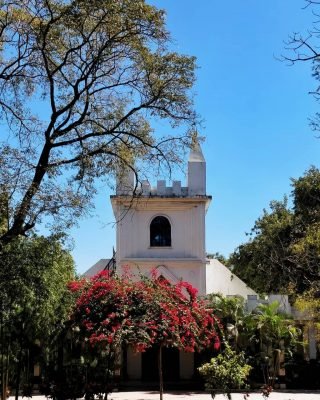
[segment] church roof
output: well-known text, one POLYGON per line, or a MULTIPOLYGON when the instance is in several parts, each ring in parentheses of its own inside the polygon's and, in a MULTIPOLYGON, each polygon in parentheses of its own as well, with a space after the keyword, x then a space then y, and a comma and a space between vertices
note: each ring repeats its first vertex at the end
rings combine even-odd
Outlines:
POLYGON ((99 272, 105 269, 110 259, 100 259, 99 261, 92 266, 83 274, 84 276, 89 278, 94 276, 95 275, 99 272))

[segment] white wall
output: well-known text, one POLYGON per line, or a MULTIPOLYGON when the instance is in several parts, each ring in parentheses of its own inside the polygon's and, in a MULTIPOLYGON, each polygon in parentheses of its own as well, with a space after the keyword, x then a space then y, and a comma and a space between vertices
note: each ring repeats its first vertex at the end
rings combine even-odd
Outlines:
POLYGON ((270 304, 276 302, 280 303, 279 304, 279 311, 290 315, 292 314, 292 310, 291 306, 289 302, 288 295, 276 294, 271 294, 267 295, 262 298, 258 298, 258 296, 249 296, 248 300, 247 301, 247 311, 250 312, 257 308, 260 304, 270 304))
POLYGON ((134 274, 138 275, 140 273, 150 277, 152 269, 159 267, 159 275, 163 275, 169 281, 173 283, 177 283, 182 280, 190 283, 198 290, 198 294, 202 296, 206 294, 205 287, 205 264, 198 260, 182 259, 175 260, 153 259, 128 259, 123 261, 117 268, 120 275, 121 274, 128 269, 134 274), (165 270, 168 272, 163 272, 165 270))
POLYGON ((215 293, 220 293, 225 296, 238 295, 242 296, 246 299, 248 295, 257 295, 257 293, 246 285, 242 280, 232 273, 229 269, 216 259, 210 259, 206 267, 206 294, 215 293))
POLYGON ((144 274, 148 275, 151 269, 163 265, 168 269, 169 273, 176 277, 176 281, 184 280, 189 282, 198 289, 200 295, 205 295, 205 264, 206 260, 205 251, 205 221, 206 207, 211 199, 205 196, 200 198, 180 197, 162 197, 156 196, 149 198, 139 198, 131 207, 127 213, 123 213, 124 208, 128 205, 125 198, 118 197, 112 199, 115 214, 119 216, 123 215, 117 227, 117 267, 120 273, 126 267, 139 270, 144 274), (150 222, 158 215, 166 216, 171 224, 171 239, 172 245, 168 247, 150 247, 150 222))
MULTIPOLYGON (((120 263, 122 259, 129 258, 196 258, 205 261, 205 201, 190 201, 190 199, 185 199, 177 200, 168 198, 160 199, 141 199, 138 204, 128 211, 118 224, 117 229, 117 259, 120 263), (159 215, 167 216, 171 224, 172 246, 163 248, 155 247, 150 247, 150 224, 153 218, 159 215)), ((122 206, 118 204, 118 215, 121 215, 122 206)))

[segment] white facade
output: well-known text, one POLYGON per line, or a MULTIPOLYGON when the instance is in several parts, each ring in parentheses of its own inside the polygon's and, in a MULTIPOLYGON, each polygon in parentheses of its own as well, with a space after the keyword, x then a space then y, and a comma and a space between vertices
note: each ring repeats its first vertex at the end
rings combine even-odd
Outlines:
MULTIPOLYGON (((205 216, 212 197, 206 194, 206 163, 199 145, 196 141, 189 155, 187 177, 187 186, 181 186, 181 181, 173 181, 172 186, 166 186, 165 180, 159 180, 154 188, 148 181, 143 181, 139 190, 134 192, 135 185, 133 172, 129 170, 119 171, 115 195, 111 196, 112 206, 117 223, 116 240, 116 265, 119 274, 128 268, 133 272, 138 271, 147 275, 156 267, 159 273, 172 282, 184 280, 189 282, 198 289, 199 295, 203 295, 211 293, 220 293, 224 295, 239 295, 245 297, 257 294, 226 267, 217 260, 207 260, 205 244, 205 216), (171 234, 171 240, 170 245, 152 245, 150 237, 150 228, 152 221, 157 217, 165 217, 170 224, 171 234)), ((108 260, 101 260, 89 269, 85 275, 90 276, 104 268, 108 260)))
POLYGON ((132 198, 132 194, 127 191, 127 187, 134 187, 131 173, 124 177, 125 187, 118 183, 116 195, 111 197, 114 214, 117 221, 116 256, 116 264, 120 274, 124 268, 136 269, 145 274, 149 274, 152 269, 161 267, 161 274, 171 281, 177 282, 182 279, 187 281, 197 288, 201 295, 206 294, 206 260, 205 237, 205 215, 212 197, 206 195, 205 178, 205 162, 199 145, 195 145, 190 154, 188 165, 188 187, 181 187, 181 181, 174 181, 172 186, 168 187, 164 180, 158 181, 156 187, 151 187, 148 181, 142 182, 140 194, 132 198), (151 222, 157 217, 165 217, 169 222, 171 229, 171 245, 152 245, 150 237, 151 222))
MULTIPOLYGON (((129 269, 133 273, 137 272, 148 275, 156 268, 159 274, 171 282, 175 283, 181 280, 187 281, 197 288, 199 295, 205 295, 211 293, 220 293, 224 295, 240 295, 246 299, 248 295, 257 295, 254 291, 248 287, 226 267, 217 260, 207 260, 205 242, 205 216, 212 198, 206 194, 206 163, 199 144, 195 143, 189 157, 187 174, 188 178, 187 186, 182 187, 180 181, 174 181, 172 186, 167 186, 164 180, 158 181, 156 187, 152 187, 148 181, 143 181, 138 192, 134 192, 135 185, 134 176, 131 170, 119 172, 115 196, 111 196, 113 211, 117 222, 116 239, 116 267, 119 274, 129 269), (155 240, 158 236, 153 237, 152 224, 159 218, 167 223, 163 242, 155 240)), ((129 348, 126 353, 126 373, 130 381, 143 379, 144 362, 142 353, 135 353, 129 348)), ((194 372, 194 361, 193 354, 180 352, 175 360, 178 364, 179 376, 182 380, 192 379, 194 372)), ((96 267, 106 263, 102 262, 97 264, 88 271, 89 276, 93 271, 98 272, 96 267)))
MULTIPOLYGON (((181 187, 181 181, 174 181, 171 187, 166 186, 166 182, 162 180, 158 181, 156 187, 151 187, 148 181, 142 182, 140 193, 134 196, 127 188, 134 188, 133 176, 131 172, 122 175, 123 182, 118 182, 116 195, 111 197, 114 214, 117 221, 116 254, 116 263, 117 269, 120 274, 128 268, 133 272, 139 272, 148 275, 152 269, 157 269, 159 275, 174 283, 184 280, 189 282, 198 289, 200 295, 206 295, 206 266, 205 231, 205 215, 212 197, 206 195, 206 164, 200 148, 197 143, 190 154, 188 165, 188 183, 187 187, 181 187), (153 243, 152 223, 159 217, 164 218, 167 223, 166 235, 163 242, 153 243)), ((126 373, 130 381, 144 379, 143 354, 137 354, 128 349, 126 356, 126 373)), ((180 352, 176 361, 180 379, 185 380, 192 379, 194 372, 194 363, 193 354, 180 352)))
POLYGON ((177 282, 182 279, 189 282, 198 289, 200 295, 211 293, 221 293, 225 295, 240 295, 246 298, 249 294, 257 294, 216 259, 207 261, 205 243, 205 216, 212 197, 206 194, 206 163, 199 144, 196 142, 190 153, 187 172, 188 182, 187 187, 181 187, 181 181, 174 181, 171 187, 166 186, 166 182, 162 180, 158 181, 156 187, 152 187, 148 181, 143 181, 138 195, 133 196, 134 178, 132 170, 121 174, 117 184, 117 194, 111 198, 114 214, 117 221, 116 256, 116 263, 119 273, 128 268, 132 270, 138 269, 141 273, 149 274, 152 269, 157 268, 162 275, 172 282, 177 282), (150 226, 153 219, 159 216, 164 217, 169 221, 171 228, 171 241, 170 246, 152 246, 150 242, 150 226))

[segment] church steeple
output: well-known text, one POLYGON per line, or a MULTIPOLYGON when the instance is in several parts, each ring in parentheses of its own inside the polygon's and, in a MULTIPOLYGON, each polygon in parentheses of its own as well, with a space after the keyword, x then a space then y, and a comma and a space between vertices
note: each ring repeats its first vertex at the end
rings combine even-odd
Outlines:
POLYGON ((206 162, 202 152, 201 147, 199 143, 198 136, 197 132, 194 133, 191 149, 188 162, 188 190, 189 196, 206 195, 206 162))
POLYGON ((132 169, 127 166, 126 167, 118 168, 118 170, 116 176, 116 194, 119 195, 123 195, 132 196, 135 185, 134 186, 135 175, 132 169))

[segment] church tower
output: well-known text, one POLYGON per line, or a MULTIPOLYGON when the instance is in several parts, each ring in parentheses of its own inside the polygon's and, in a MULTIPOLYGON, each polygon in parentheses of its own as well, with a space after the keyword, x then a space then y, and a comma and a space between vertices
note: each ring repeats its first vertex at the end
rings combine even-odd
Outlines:
POLYGON ((124 269, 129 268, 134 271, 137 267, 143 274, 149 274, 152 269, 157 268, 160 275, 172 282, 177 282, 182 279, 189 282, 198 289, 200 295, 204 295, 206 291, 206 261, 205 238, 205 215, 212 196, 206 196, 206 163, 196 138, 190 153, 188 163, 188 181, 187 186, 183 187, 180 181, 173 181, 172 186, 167 186, 165 180, 159 180, 154 188, 148 181, 143 181, 137 194, 133 196, 134 178, 131 171, 126 172, 122 182, 118 182, 116 195, 111 196, 111 200, 115 217, 117 221, 116 246, 116 265, 120 274, 124 269))
MULTIPOLYGON (((173 284, 181 280, 189 282, 197 289, 199 295, 221 292, 227 295, 256 295, 256 293, 217 260, 206 260, 205 231, 205 216, 212 197, 206 194, 206 162, 195 134, 188 161, 187 186, 182 186, 180 181, 173 181, 171 186, 167 186, 165 180, 158 180, 156 186, 151 186, 149 181, 143 181, 137 190, 134 173, 129 167, 119 171, 115 195, 111 196, 113 211, 117 222, 116 229, 116 267, 119 275, 128 270, 150 276, 152 270, 157 268, 158 274, 173 284)), ((130 382, 153 382, 158 379, 157 358, 153 348, 144 353, 135 353, 130 346, 124 350, 123 360, 126 379, 130 382)), ((174 348, 163 348, 163 362, 166 380, 174 382, 192 380, 195 370, 194 354, 180 351, 174 348)), ((89 275, 96 271, 100 266, 100 261, 91 268, 89 275)))
POLYGON ((206 196, 206 164, 200 145, 196 139, 189 156, 188 165, 188 190, 189 196, 197 196, 201 195, 206 196))

